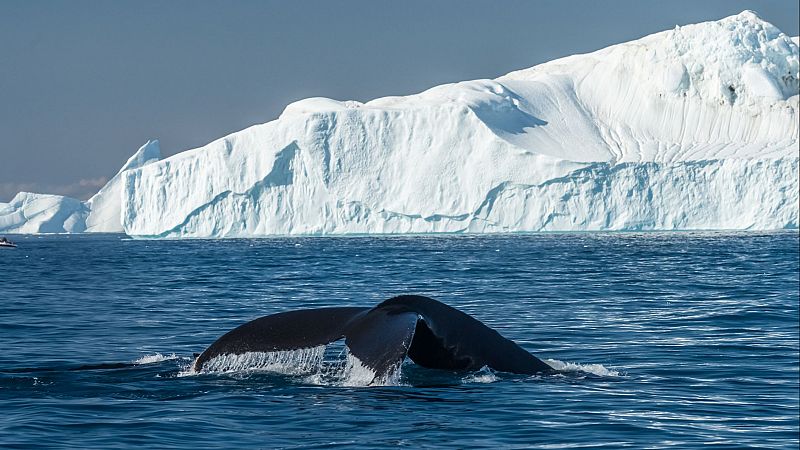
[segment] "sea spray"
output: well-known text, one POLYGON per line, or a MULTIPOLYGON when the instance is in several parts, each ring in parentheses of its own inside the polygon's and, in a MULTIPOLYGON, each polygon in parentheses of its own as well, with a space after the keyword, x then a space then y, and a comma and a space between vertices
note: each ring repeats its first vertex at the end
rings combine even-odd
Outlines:
POLYGON ((228 354, 216 356, 205 363, 199 373, 228 373, 246 371, 267 371, 290 375, 308 374, 319 370, 322 365, 325 349, 325 345, 316 347, 286 351, 264 352, 249 352, 241 354, 228 354))
POLYGON ((582 372, 605 377, 616 377, 621 375, 619 371, 607 368, 601 364, 585 364, 570 362, 566 362, 554 359, 545 359, 544 361, 555 369, 562 372, 582 372))
POLYGON ((375 372, 364 364, 344 347, 322 345, 317 347, 286 351, 264 352, 249 352, 241 354, 229 354, 216 356, 205 363, 200 371, 196 371, 193 364, 177 375, 186 376, 202 374, 227 374, 245 372, 269 372, 291 376, 303 376, 303 381, 310 384, 333 386, 381 386, 398 385, 401 375, 400 365, 389 371, 384 377, 375 378, 375 372))
POLYGON ((159 353, 145 355, 131 362, 134 364, 139 365, 152 364, 170 360, 183 359, 186 357, 181 357, 173 353, 166 355, 159 353))

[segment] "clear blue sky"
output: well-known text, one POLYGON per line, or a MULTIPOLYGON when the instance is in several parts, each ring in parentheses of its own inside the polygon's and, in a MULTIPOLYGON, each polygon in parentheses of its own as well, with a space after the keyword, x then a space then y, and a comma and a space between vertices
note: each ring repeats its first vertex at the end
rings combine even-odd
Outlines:
POLYGON ((590 51, 684 24, 715 20, 750 8, 791 36, 798 35, 798 0, 747 1, 727 0, 701 1, 414 1, 242 1, 220 2, 192 1, 56 1, 0 1, 0 136, 0 201, 7 201, 20 189, 85 197, 96 190, 103 177, 110 177, 137 148, 149 138, 159 138, 166 156, 201 145, 231 132, 276 118, 287 103, 312 95, 364 101, 381 96, 414 93, 441 83, 480 78, 491 78, 561 56, 590 51))

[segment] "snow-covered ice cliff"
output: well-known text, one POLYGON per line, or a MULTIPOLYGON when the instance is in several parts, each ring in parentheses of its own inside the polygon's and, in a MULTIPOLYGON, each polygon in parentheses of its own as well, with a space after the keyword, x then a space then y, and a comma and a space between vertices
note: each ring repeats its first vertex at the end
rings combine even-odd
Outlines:
MULTIPOLYGON (((127 235, 153 237, 222 237, 302 234, 554 231, 571 230, 776 229, 798 228, 798 146, 799 72, 798 43, 750 11, 718 21, 680 27, 591 53, 566 57, 490 80, 478 80, 439 86, 412 96, 379 98, 366 103, 315 98, 292 103, 276 120, 226 136, 205 146, 141 166, 124 168, 102 192, 83 206, 89 211, 85 226, 90 232, 118 217, 127 235)), ((0 204, 0 232, 4 212, 0 204)))

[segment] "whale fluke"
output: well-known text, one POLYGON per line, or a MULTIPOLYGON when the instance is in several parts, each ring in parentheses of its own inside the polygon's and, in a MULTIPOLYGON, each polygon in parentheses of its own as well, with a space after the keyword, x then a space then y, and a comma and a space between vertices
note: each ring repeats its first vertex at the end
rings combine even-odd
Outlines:
POLYGON ((253 352, 270 352, 296 350, 328 344, 342 338, 348 323, 354 318, 367 312, 371 308, 361 307, 331 307, 283 312, 259 318, 241 325, 222 336, 196 358, 194 365, 195 370, 199 371, 207 361, 217 356, 232 354, 237 355, 253 352))
POLYGON ((389 299, 372 308, 360 307, 339 307, 298 310, 269 315, 244 324, 225 334, 198 356, 194 364, 195 371, 200 371, 209 360, 221 355, 239 355, 251 352, 273 352, 306 349, 328 344, 343 338, 351 354, 375 373, 373 380, 382 379, 396 370, 407 355, 415 363, 424 367, 449 370, 478 370, 486 366, 498 371, 522 374, 550 373, 555 372, 553 368, 470 315, 428 297, 405 295, 389 299))

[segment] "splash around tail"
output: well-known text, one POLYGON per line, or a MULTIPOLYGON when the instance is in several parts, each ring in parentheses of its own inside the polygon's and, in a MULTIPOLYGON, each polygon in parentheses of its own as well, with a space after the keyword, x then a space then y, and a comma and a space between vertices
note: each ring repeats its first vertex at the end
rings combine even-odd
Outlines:
POLYGON ((198 371, 196 360, 184 370, 179 373, 179 377, 192 376, 204 374, 216 374, 269 373, 298 378, 304 383, 329 386, 401 386, 401 364, 395 367, 379 378, 373 369, 367 366, 344 347, 320 345, 315 347, 285 351, 263 352, 249 352, 241 354, 228 354, 217 356, 209 360, 198 371))

